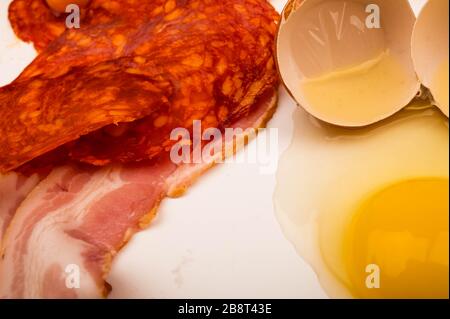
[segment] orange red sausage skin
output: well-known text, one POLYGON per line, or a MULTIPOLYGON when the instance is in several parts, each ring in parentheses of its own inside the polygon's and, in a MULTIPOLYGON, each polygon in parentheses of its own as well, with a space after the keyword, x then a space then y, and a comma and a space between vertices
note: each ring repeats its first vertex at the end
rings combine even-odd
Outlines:
MULTIPOLYGON (((114 0, 110 1, 92 0, 87 7, 82 28, 63 31, 61 35, 56 37, 14 83, 0 89, 0 171, 4 172, 15 169, 56 149, 75 161, 98 165, 104 165, 114 162, 126 163, 151 159, 170 148, 170 131, 177 127, 191 128, 193 120, 201 120, 204 128, 213 126, 220 128, 250 113, 258 98, 267 90, 276 87, 278 80, 273 54, 274 38, 278 16, 266 0, 184 0, 148 1, 114 0)), ((19 36, 26 40, 38 36, 25 27, 17 31, 19 36)), ((38 0, 15 0, 12 9, 24 2, 33 3, 38 0)), ((9 17, 17 15, 11 9, 9 17)))

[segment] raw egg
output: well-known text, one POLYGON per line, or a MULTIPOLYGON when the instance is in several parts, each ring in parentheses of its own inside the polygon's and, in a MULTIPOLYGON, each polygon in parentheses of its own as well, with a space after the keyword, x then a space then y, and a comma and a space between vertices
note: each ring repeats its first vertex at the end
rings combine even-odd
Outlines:
POLYGON ((415 73, 411 56, 411 36, 415 21, 415 16, 407 0, 291 0, 283 11, 277 38, 277 63, 283 82, 293 98, 309 113, 326 122, 342 126, 357 127, 371 124, 386 118, 397 112, 409 103, 419 91, 420 84, 415 73))
POLYGON ((348 129, 327 124, 313 117, 299 107, 294 114, 295 131, 292 143, 281 159, 277 175, 277 186, 274 197, 277 217, 287 238, 291 241, 299 254, 312 266, 325 290, 331 297, 344 298, 449 298, 449 134, 448 119, 436 108, 427 101, 416 100, 403 110, 388 119, 367 127, 348 129))

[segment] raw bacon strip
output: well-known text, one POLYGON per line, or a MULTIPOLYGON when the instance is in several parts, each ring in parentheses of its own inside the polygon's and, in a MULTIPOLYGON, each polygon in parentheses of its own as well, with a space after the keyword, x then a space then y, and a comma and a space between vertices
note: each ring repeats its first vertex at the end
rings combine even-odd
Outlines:
POLYGON ((20 174, 12 172, 5 175, 0 175, 0 244, 1 244, 3 236, 9 223, 20 204, 31 191, 36 186, 41 178, 37 175, 26 177, 20 174))
MULTIPOLYGON (((159 203, 166 196, 176 196, 219 159, 235 150, 233 141, 229 140, 224 143, 224 148, 207 162, 200 164, 184 164, 177 166, 171 162, 167 154, 163 154, 150 165, 142 164, 131 164, 124 166, 108 166, 101 169, 89 169, 66 166, 56 169, 34 189, 18 210, 8 230, 2 249, 3 258, 0 262, 0 296, 4 298, 95 298, 106 294, 110 287, 105 281, 112 259, 133 234, 149 224, 155 214, 159 203), (73 265, 80 267, 80 289, 71 289, 66 287, 67 274, 65 270, 73 270, 73 265)), ((247 128, 263 126, 274 112, 276 103, 276 90, 269 90, 261 99, 249 116, 237 122, 233 127, 247 128)), ((252 132, 245 132, 234 141, 239 145, 252 132)))
MULTIPOLYGON (((164 191, 164 178, 170 173, 162 171, 164 165, 150 165, 145 167, 127 168, 109 166, 99 170, 85 170, 72 167, 64 167, 56 169, 31 193, 16 214, 8 231, 4 244, 3 259, 0 272, 1 281, 0 296, 16 298, 72 298, 77 297, 90 298, 97 297, 101 294, 102 276, 108 261, 122 245, 128 231, 135 232, 141 223, 140 219, 146 215, 160 199, 164 191), (65 268, 70 265, 78 265, 81 269, 81 290, 69 290, 65 285, 65 268)), ((175 169, 172 164, 167 169, 175 169)))
POLYGON ((88 25, 80 31, 68 31, 50 45, 14 83, 0 90, 0 171, 9 171, 60 146, 65 147, 71 159, 96 165, 105 165, 111 162, 133 162, 151 159, 170 147, 167 133, 176 127, 191 127, 193 118, 204 121, 204 127, 215 126, 220 128, 248 114, 257 99, 265 90, 277 86, 277 74, 273 58, 273 43, 278 15, 265 0, 226 0, 222 1, 192 0, 155 2, 149 1, 117 1, 93 1, 91 7, 108 13, 105 24, 88 25), (114 93, 123 82, 133 82, 135 76, 148 91, 150 101, 146 104, 143 97, 129 98, 128 94, 116 105, 114 93), (104 132, 98 130, 111 123, 131 122, 144 116, 152 116, 140 122, 122 126, 117 130, 104 132), (87 82, 96 72, 107 73, 118 72, 103 78, 102 86, 87 82), (102 99, 98 97, 103 87, 110 90, 105 98, 113 96, 112 100, 102 104, 102 99), (123 2, 131 4, 123 15, 114 15, 120 11, 115 4, 123 2), (85 116, 87 101, 95 116, 85 116), (69 145, 64 144, 77 140, 80 135, 84 138, 69 145), (141 11, 141 7, 154 10, 141 11), (152 88, 157 92, 151 97, 152 88), (79 97, 83 103, 79 108, 79 97))

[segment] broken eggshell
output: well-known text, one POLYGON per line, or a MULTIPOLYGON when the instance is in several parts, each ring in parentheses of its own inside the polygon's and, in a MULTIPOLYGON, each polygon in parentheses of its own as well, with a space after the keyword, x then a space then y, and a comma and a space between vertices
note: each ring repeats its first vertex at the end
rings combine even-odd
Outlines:
POLYGON ((391 116, 409 103, 419 91, 420 85, 415 72, 411 56, 411 36, 415 21, 415 16, 407 0, 290 0, 283 10, 277 37, 277 65, 284 84, 291 96, 309 113, 319 119, 335 125, 354 127, 369 125, 391 116), (319 85, 308 93, 304 87, 305 82, 308 86, 319 85))
POLYGON ((430 89, 434 102, 448 118, 449 114, 449 0, 429 0, 425 5, 419 15, 413 31, 412 40, 412 56, 417 74, 422 84, 430 89))

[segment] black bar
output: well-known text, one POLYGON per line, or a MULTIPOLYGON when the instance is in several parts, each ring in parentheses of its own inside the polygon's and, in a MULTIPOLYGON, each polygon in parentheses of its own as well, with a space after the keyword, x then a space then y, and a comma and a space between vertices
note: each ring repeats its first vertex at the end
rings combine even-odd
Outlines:
POLYGON ((91 317, 95 313, 99 313, 103 319, 107 315, 122 316, 128 319, 134 314, 142 318, 230 318, 308 318, 326 315, 330 312, 334 315, 357 315, 361 318, 368 316, 378 316, 382 319, 386 316, 399 315, 402 319, 406 314, 423 315, 427 317, 441 312, 445 313, 448 305, 448 300, 300 300, 209 300, 198 299, 194 300, 0 300, 0 308, 4 315, 8 307, 16 317, 22 311, 37 313, 58 315, 58 318, 64 318, 66 313, 82 319, 91 317), (188 313, 195 310, 196 313, 188 313))

